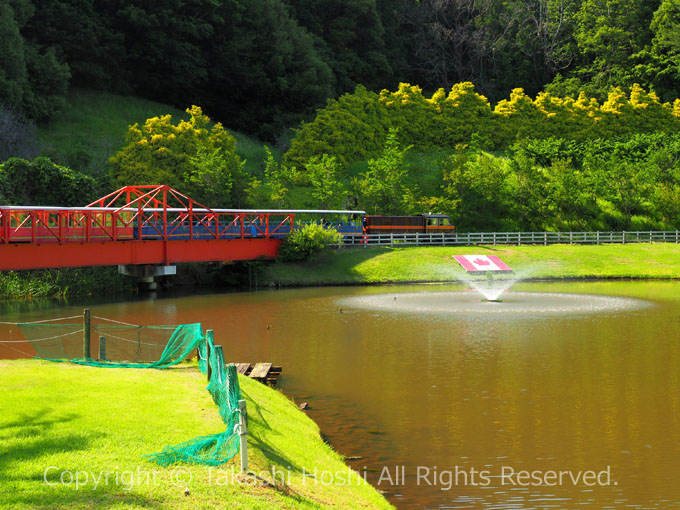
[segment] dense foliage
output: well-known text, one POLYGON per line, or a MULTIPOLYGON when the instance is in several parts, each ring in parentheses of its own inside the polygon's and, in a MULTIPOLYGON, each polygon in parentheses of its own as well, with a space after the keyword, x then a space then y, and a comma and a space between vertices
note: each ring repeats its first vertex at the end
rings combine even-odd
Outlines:
POLYGON ((301 125, 286 156, 288 164, 303 164, 310 158, 325 153, 332 154, 345 164, 373 157, 380 152, 390 129, 398 129, 400 142, 420 151, 466 144, 491 150, 505 150, 519 139, 541 137, 558 137, 579 141, 596 138, 617 139, 640 133, 672 132, 680 128, 680 100, 663 104, 656 94, 647 92, 635 83, 628 94, 619 88, 613 88, 601 105, 596 98, 590 98, 582 91, 576 100, 570 97, 561 98, 545 92, 539 93, 533 101, 522 89, 513 89, 509 98, 500 101, 492 108, 486 97, 476 92, 472 82, 454 84, 449 94, 440 88, 428 99, 420 87, 402 83, 394 93, 384 89, 379 95, 360 87, 352 94, 346 94, 319 111, 313 121, 301 125))
POLYGON ((680 70, 679 6, 677 0, 579 0, 571 2, 560 0, 251 0, 243 3, 237 0, 6 0, 0 4, 0 106, 5 104, 37 120, 53 116, 61 105, 68 87, 86 87, 140 95, 184 108, 190 103, 202 105, 212 117, 234 128, 273 141, 326 102, 363 84, 369 90, 394 89, 399 81, 418 83, 426 90, 449 89, 454 83, 473 82, 481 93, 495 103, 519 86, 533 97, 543 89, 555 96, 577 100, 581 90, 604 103, 613 85, 624 89, 637 83, 666 101, 680 96, 680 70))
POLYGON ((214 207, 240 205, 244 194, 243 162, 236 153, 236 141, 219 123, 213 124, 198 106, 186 109, 191 119, 174 124, 170 115, 148 119, 142 127, 136 124, 129 128, 126 140, 126 146, 111 158, 113 176, 120 185, 164 184, 180 189, 199 202, 214 207))
POLYGON ((77 206, 82 206, 97 198, 97 187, 93 178, 56 164, 43 157, 39 157, 31 161, 17 158, 12 158, 0 164, 0 203, 14 205, 77 206))
POLYGON ((287 261, 300 261, 308 259, 330 245, 339 243, 340 235, 334 228, 325 228, 321 224, 311 223, 296 231, 285 239, 279 250, 279 254, 282 260, 287 261))

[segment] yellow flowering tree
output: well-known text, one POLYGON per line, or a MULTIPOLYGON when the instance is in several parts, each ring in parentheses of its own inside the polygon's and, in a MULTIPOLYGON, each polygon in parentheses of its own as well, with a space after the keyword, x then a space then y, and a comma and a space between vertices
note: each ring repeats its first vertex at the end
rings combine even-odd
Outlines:
POLYGON ((165 184, 173 187, 209 207, 241 206, 246 185, 246 176, 243 170, 243 162, 236 152, 236 141, 220 123, 213 124, 197 105, 185 110, 190 118, 173 125, 171 115, 150 118, 142 125, 136 124, 129 127, 125 147, 110 159, 115 180, 122 185, 151 184, 165 184))

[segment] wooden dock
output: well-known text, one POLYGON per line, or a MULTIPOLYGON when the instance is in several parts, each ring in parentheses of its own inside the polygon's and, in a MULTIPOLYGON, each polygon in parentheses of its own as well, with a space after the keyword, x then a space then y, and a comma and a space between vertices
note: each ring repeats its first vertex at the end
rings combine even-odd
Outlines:
POLYGON ((278 366, 273 366, 272 363, 256 363, 254 367, 249 363, 236 363, 237 370, 239 374, 242 374, 252 378, 262 383, 272 386, 276 386, 279 377, 282 371, 282 367, 278 366))

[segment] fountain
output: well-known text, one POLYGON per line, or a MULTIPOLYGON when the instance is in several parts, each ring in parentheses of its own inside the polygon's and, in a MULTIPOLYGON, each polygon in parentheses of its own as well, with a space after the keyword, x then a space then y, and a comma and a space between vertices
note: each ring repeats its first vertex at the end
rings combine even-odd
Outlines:
POLYGON ((467 286, 468 290, 443 290, 424 292, 407 292, 375 294, 342 299, 342 306, 401 313, 461 315, 473 317, 481 315, 500 316, 514 316, 518 315, 541 316, 570 313, 582 314, 584 313, 617 312, 648 307, 651 303, 637 299, 569 293, 523 292, 509 291, 512 286, 531 275, 537 269, 513 271, 496 256, 454 256, 466 271, 462 273, 452 267, 442 269, 451 274, 451 280, 457 280, 467 286), (494 277, 494 273, 502 274, 502 277, 494 277))
POLYGON ((496 303, 501 302, 500 296, 510 288, 515 283, 522 278, 518 275, 513 273, 512 269, 497 256, 472 255, 454 255, 453 257, 466 271, 465 276, 459 276, 459 279, 478 292, 484 297, 483 301, 496 303), (515 276, 508 279, 494 279, 494 273, 508 274, 512 274, 515 276), (483 275, 483 278, 479 278, 478 275, 483 275))
POLYGON ((478 292, 483 297, 482 301, 486 302, 497 303, 503 302, 501 296, 513 286, 517 282, 527 275, 515 275, 511 278, 494 279, 493 273, 489 272, 482 278, 476 278, 472 275, 467 274, 459 276, 459 280, 463 282, 471 288, 478 292))

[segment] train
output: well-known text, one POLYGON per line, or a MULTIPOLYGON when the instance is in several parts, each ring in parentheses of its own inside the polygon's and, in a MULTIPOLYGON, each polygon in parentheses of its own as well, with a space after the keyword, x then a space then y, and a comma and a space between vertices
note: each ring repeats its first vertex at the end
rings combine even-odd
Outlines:
POLYGON ((408 216, 393 216, 371 215, 364 216, 362 220, 362 230, 364 234, 404 233, 451 233, 456 228, 451 224, 449 215, 428 213, 424 214, 408 216))

